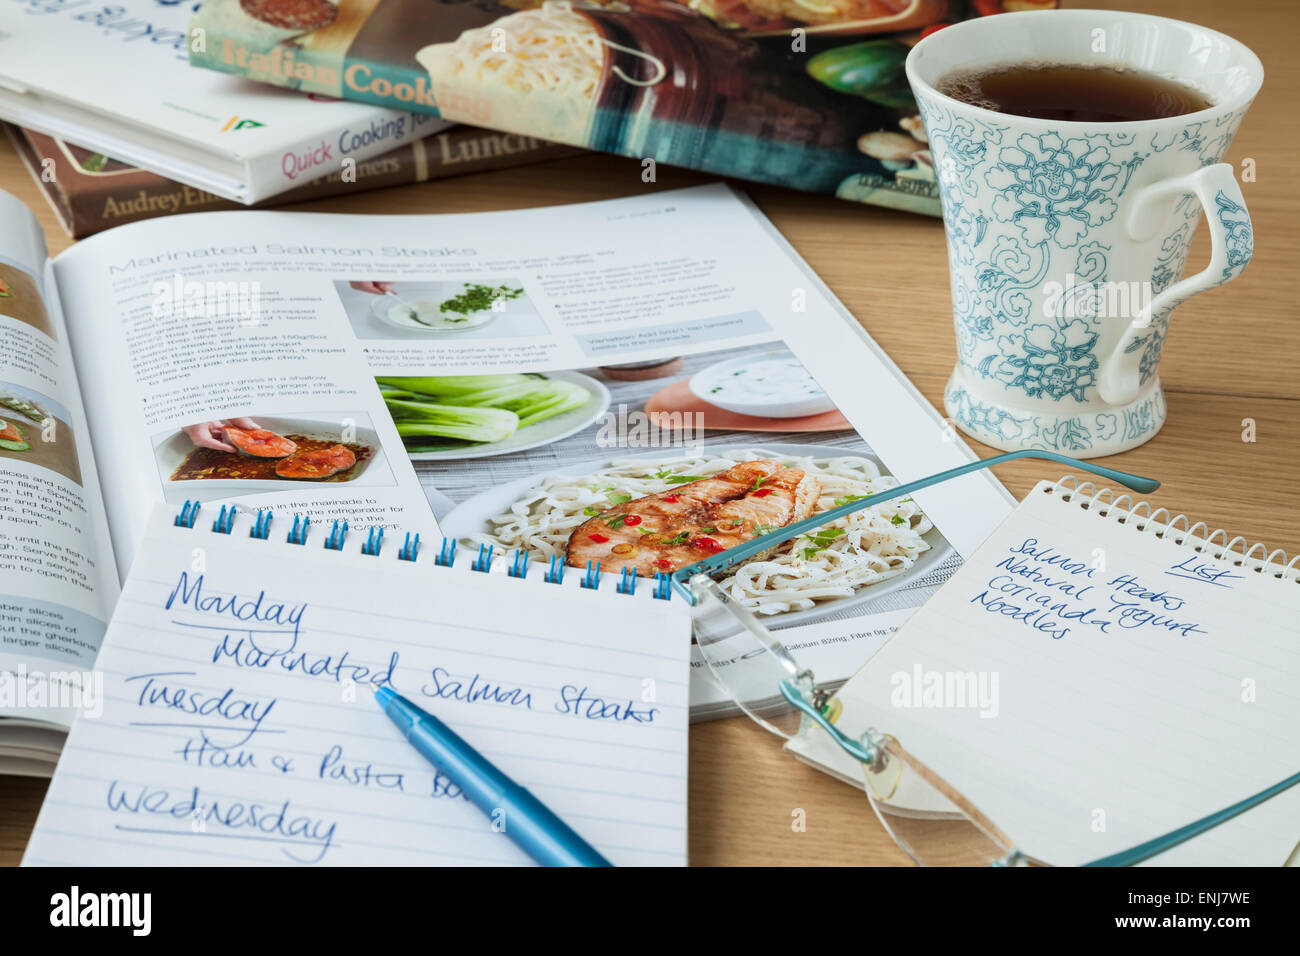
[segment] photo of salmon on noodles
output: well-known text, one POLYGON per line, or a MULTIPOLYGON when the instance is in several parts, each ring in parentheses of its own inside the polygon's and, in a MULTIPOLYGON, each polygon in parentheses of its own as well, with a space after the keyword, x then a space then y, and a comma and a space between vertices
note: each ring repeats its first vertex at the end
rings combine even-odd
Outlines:
MULTIPOLYGON (((467 502, 442 520, 448 532, 473 551, 487 545, 507 554, 521 548, 538 561, 562 560, 567 567, 600 566, 601 572, 619 574, 624 568, 646 577, 666 573, 835 507, 898 485, 872 456, 830 445, 802 446, 776 442, 769 447, 711 447, 690 455, 682 450, 616 458, 517 480, 510 488, 467 502)), ((949 547, 910 496, 876 505, 774 547, 723 572, 717 580, 732 598, 761 615, 814 614, 869 598, 884 582, 898 583, 915 570, 931 566, 949 547)))
POLYGON ((673 571, 810 515, 820 491, 819 480, 805 472, 770 459, 744 462, 713 476, 679 484, 672 491, 640 497, 618 504, 579 526, 569 537, 565 555, 570 566, 585 567, 590 560, 609 568, 632 568, 645 575, 673 571))

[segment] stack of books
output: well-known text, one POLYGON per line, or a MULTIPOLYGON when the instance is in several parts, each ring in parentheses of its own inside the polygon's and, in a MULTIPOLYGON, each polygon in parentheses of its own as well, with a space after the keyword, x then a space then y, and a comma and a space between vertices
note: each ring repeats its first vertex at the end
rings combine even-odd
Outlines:
POLYGON ((8 120, 16 148, 70 234, 78 238, 118 224, 175 213, 279 204, 555 158, 576 150, 534 138, 459 126, 435 116, 292 92, 191 67, 188 21, 196 5, 124 0, 100 10, 69 3, 44 14, 14 17, 0 33, 0 120, 8 120))
MULTIPOLYGON (((114 226, 170 214, 243 208, 242 204, 188 184, 179 182, 84 147, 28 129, 9 125, 8 131, 17 151, 69 235, 79 239, 114 226)), ((552 159, 580 152, 574 148, 541 140, 467 126, 456 126, 425 138, 414 140, 392 151, 333 171, 251 205, 258 208, 325 198, 354 191, 388 187, 552 159)))
MULTIPOLYGON (((938 189, 925 132, 902 67, 910 47, 924 34, 968 15, 1002 12, 1003 0, 849 0, 817 6, 773 0, 592 2, 497 0, 429 7, 425 0, 207 0, 200 5, 156 0, 126 0, 100 10, 69 3, 13 19, 0 34, 0 118, 21 127, 15 140, 64 224, 77 237, 123 222, 184 211, 285 202, 551 158, 580 147, 639 158, 649 180, 658 161, 938 216, 938 189), (456 122, 507 135, 449 129, 456 122)), ((1016 0, 1018 6, 1056 6, 1056 0, 1016 0)))

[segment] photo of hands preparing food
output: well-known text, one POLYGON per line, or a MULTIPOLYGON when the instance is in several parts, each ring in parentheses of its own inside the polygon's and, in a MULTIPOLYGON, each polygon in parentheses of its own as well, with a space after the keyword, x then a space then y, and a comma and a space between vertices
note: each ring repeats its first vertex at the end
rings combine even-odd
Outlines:
POLYGON ((292 483, 383 485, 395 483, 367 413, 354 412, 306 418, 259 415, 200 422, 154 436, 155 452, 168 500, 183 501, 189 496, 201 500, 254 491, 291 487, 292 483))

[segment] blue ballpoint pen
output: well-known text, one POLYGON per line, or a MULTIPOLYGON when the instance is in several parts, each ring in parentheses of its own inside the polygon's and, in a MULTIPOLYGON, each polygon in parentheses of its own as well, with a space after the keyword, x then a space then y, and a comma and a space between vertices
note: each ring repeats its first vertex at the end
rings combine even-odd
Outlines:
POLYGON ((505 834, 542 866, 564 866, 601 867, 613 865, 526 789, 519 786, 436 717, 424 711, 388 687, 380 686, 375 689, 376 700, 419 753, 445 773, 481 811, 496 819, 502 813, 505 834))

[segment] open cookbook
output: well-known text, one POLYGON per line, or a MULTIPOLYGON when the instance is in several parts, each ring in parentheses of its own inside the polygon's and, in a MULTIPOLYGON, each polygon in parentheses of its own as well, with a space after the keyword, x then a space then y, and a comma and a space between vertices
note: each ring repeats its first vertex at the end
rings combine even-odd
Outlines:
MULTIPOLYGON (((854 498, 973 460, 970 452, 750 202, 721 184, 569 206, 463 215, 371 216, 249 211, 202 213, 129 224, 89 238, 49 261, 36 219, 16 198, 0 193, 0 663, 0 772, 48 773, 72 715, 61 689, 90 677, 101 639, 152 509, 194 500, 272 509, 280 536, 295 514, 422 534, 426 548, 455 541, 463 554, 528 555, 534 562, 650 577, 854 498)), ((1011 497, 985 472, 865 511, 738 566, 722 582, 831 683, 845 679, 947 578, 1010 510, 1011 497)), ((691 698, 694 717, 726 713, 731 707, 695 661, 691 698)))

